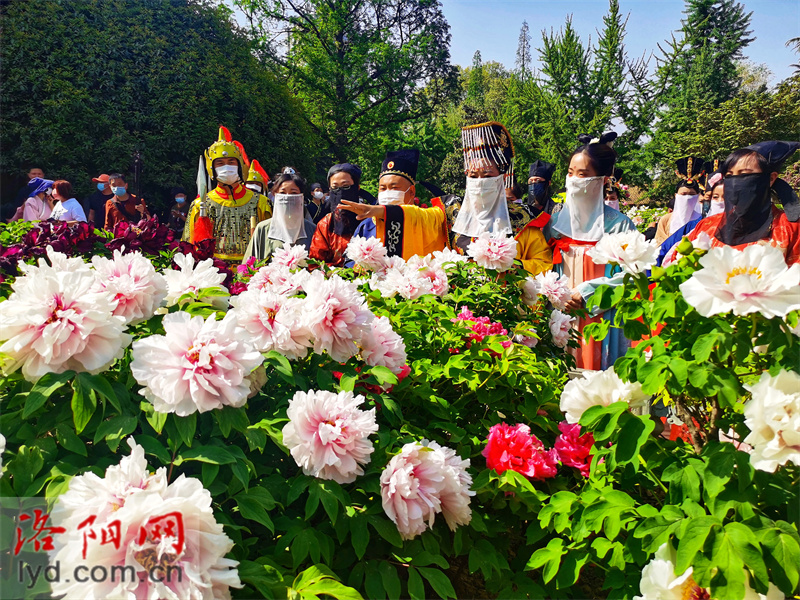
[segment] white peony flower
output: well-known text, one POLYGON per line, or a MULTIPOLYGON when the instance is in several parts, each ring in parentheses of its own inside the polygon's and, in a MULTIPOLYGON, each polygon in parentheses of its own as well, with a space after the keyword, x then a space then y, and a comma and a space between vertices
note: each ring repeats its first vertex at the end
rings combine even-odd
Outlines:
POLYGON ((560 408, 569 423, 578 423, 582 414, 589 408, 593 406, 608 406, 616 402, 623 401, 628 403, 631 408, 644 406, 649 397, 642 392, 641 385, 637 382, 623 382, 611 367, 604 371, 584 371, 581 376, 568 382, 563 390, 560 400, 560 408))
POLYGON ((732 311, 735 315, 744 315, 757 312, 768 318, 783 317, 792 310, 800 309, 800 263, 787 269, 783 255, 779 249, 765 245, 751 245, 740 251, 728 246, 713 248, 698 261, 703 268, 694 272, 691 278, 680 285, 680 289, 686 301, 705 317, 732 311))
POLYGON ((560 275, 553 271, 547 271, 536 275, 534 279, 535 283, 538 284, 538 294, 545 296, 555 309, 563 310, 572 297, 572 291, 569 286, 567 275, 560 275))
POLYGON ((289 269, 294 269, 303 268, 307 266, 308 253, 306 249, 303 245, 294 245, 286 243, 283 248, 276 249, 272 255, 271 264, 280 267, 285 267, 289 269))
POLYGON ((383 508, 387 515, 396 525, 403 539, 411 539, 424 532, 426 528, 432 527, 436 514, 443 513, 452 531, 459 525, 468 524, 472 518, 468 498, 475 494, 469 490, 472 480, 466 469, 469 465, 469 460, 461 460, 452 449, 442 447, 435 442, 422 441, 405 444, 400 453, 392 458, 381 475, 381 491, 383 508))
POLYGON ((163 320, 165 335, 152 335, 133 343, 131 371, 138 383, 145 387, 139 392, 153 403, 156 411, 164 413, 174 412, 179 416, 186 416, 195 412, 204 412, 226 406, 238 407, 244 405, 250 393, 251 374, 264 360, 263 356, 237 335, 235 315, 229 314, 220 321, 216 321, 213 314, 204 320, 201 316, 192 317, 183 311, 166 315, 163 320))
POLYGON ((540 290, 540 286, 536 279, 529 276, 521 284, 521 288, 523 293, 522 298, 524 303, 529 306, 535 306, 539 303, 540 290))
POLYGON ((245 292, 231 299, 232 309, 229 314, 233 314, 236 321, 241 339, 245 339, 260 352, 275 350, 290 359, 300 359, 305 357, 312 344, 310 332, 302 323, 302 315, 304 299, 292 298, 272 292, 268 287, 249 289, 245 292))
POLYGON ((112 259, 96 256, 91 259, 98 278, 93 290, 109 292, 117 304, 113 314, 122 316, 127 324, 135 324, 146 320, 153 316, 157 308, 164 302, 167 292, 166 280, 162 275, 156 272, 150 260, 138 252, 124 254, 119 250, 115 250, 112 259))
MULTIPOLYGON (((262 267, 253 275, 248 284, 248 291, 255 290, 268 290, 278 294, 287 295, 291 295, 303 289, 303 284, 309 276, 308 272, 304 270, 292 272, 286 265, 271 263, 262 267)), ((314 272, 319 274, 320 278, 324 280, 324 275, 318 272, 314 272)))
POLYGON ((54 536, 54 549, 48 553, 51 564, 60 564, 63 572, 74 572, 78 566, 85 566, 87 571, 116 574, 116 577, 88 578, 86 582, 63 576, 52 583, 52 592, 69 600, 91 598, 163 598, 230 599, 229 587, 241 587, 235 561, 223 557, 233 548, 233 543, 216 521, 211 508, 211 496, 198 480, 181 475, 168 486, 164 467, 154 474, 148 472, 143 450, 129 438, 132 454, 107 470, 105 479, 89 473, 73 477, 68 491, 59 497, 51 514, 53 526, 65 527, 66 533, 54 536))
POLYGON ((558 310, 553 310, 549 320, 549 325, 554 344, 558 347, 562 348, 566 347, 570 337, 570 332, 576 319, 565 314, 558 310))
POLYGON ((290 420, 283 428, 283 442, 305 474, 342 483, 350 483, 364 473, 362 466, 368 464, 374 448, 368 436, 378 431, 374 408, 364 411, 358 408, 365 400, 362 395, 355 396, 349 391, 336 393, 312 390, 308 392, 297 391, 290 401, 287 415, 290 420))
POLYGON ((791 371, 782 370, 774 377, 765 372, 755 384, 745 386, 753 396, 744 406, 745 423, 752 431, 743 441, 752 446, 751 463, 757 469, 771 472, 775 472, 779 465, 793 464, 800 465, 800 375, 791 371))
MULTIPOLYGON (((193 256, 178 253, 174 257, 174 261, 180 268, 179 270, 169 269, 162 271, 167 284, 167 306, 178 304, 180 297, 190 293, 194 298, 199 290, 210 288, 227 291, 222 284, 225 280, 226 275, 213 266, 213 259, 209 258, 199 262, 195 266, 195 260, 193 256)), ((228 305, 228 297, 221 296, 199 298, 198 300, 212 305, 220 309, 225 309, 228 305)))
POLYGON ((366 364, 372 366, 386 366, 396 374, 401 372, 407 361, 406 347, 403 338, 394 331, 388 318, 384 316, 373 320, 361 339, 361 356, 366 364))
POLYGON ((456 251, 446 248, 442 250, 433 252, 429 257, 431 266, 446 269, 451 268, 455 263, 468 262, 468 258, 456 251))
POLYGON ((357 353, 356 342, 360 341, 374 316, 368 308, 363 297, 356 286, 335 275, 329 279, 320 281, 318 285, 306 286, 307 296, 302 309, 302 323, 310 331, 314 341, 314 350, 318 355, 327 351, 334 360, 344 362, 357 353))
POLYGON ((476 238, 470 243, 467 249, 467 254, 474 259, 478 265, 484 268, 501 272, 511 269, 517 256, 517 241, 512 237, 499 236, 493 237, 487 232, 476 238))
POLYGON ((345 253, 349 259, 354 261, 355 265, 371 271, 382 272, 387 266, 387 260, 388 256, 387 251, 382 241, 376 237, 366 238, 359 236, 355 236, 351 238, 345 253))
POLYGON ((105 370, 120 357, 132 339, 124 330, 125 324, 124 318, 113 314, 116 304, 110 293, 95 290, 96 274, 87 266, 81 267, 63 255, 50 249, 47 254, 54 267, 40 259, 37 267, 19 264, 24 274, 11 285, 13 292, 8 299, 0 303, 0 354, 4 355, 3 371, 10 373, 22 367, 23 376, 30 381, 35 381, 48 372, 61 373, 68 370, 95 373, 105 370))
POLYGON ((617 264, 628 273, 635 274, 643 273, 655 264, 658 256, 658 245, 653 241, 647 241, 642 233, 635 229, 628 231, 605 235, 585 253, 597 264, 617 264))

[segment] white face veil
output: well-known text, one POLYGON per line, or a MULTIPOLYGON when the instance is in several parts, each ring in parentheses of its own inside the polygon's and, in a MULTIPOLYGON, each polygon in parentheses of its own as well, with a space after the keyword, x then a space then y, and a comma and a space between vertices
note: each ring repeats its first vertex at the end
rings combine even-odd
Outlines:
POLYGON ((495 235, 510 235, 512 231, 511 223, 505 193, 505 184, 503 174, 495 177, 466 179, 466 190, 463 203, 452 227, 454 232, 464 236, 477 237, 486 232, 495 235))
POLYGON ((553 230, 567 237, 580 241, 599 241, 605 232, 603 190, 605 180, 603 176, 581 178, 567 175, 566 182, 566 197, 565 206, 558 214, 552 226, 553 230))
POLYGON ((304 203, 302 194, 286 194, 276 193, 273 203, 273 212, 268 237, 288 243, 293 244, 299 239, 306 238, 304 227, 304 203))
POLYGON ((675 196, 674 207, 670 221, 669 234, 673 234, 684 226, 689 222, 702 216, 700 209, 698 194, 688 195, 679 195, 675 196))

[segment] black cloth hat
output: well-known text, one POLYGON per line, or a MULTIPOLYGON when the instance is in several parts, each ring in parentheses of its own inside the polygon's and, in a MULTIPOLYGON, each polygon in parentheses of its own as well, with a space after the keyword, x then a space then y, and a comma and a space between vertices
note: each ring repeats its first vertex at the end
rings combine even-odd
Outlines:
POLYGON ((675 163, 677 172, 680 178, 684 180, 688 183, 697 183, 699 179, 704 173, 704 160, 700 158, 691 156, 677 160, 675 163))
POLYGON ((777 169, 788 157, 800 148, 800 142, 778 141, 764 141, 749 146, 745 149, 753 150, 766 158, 771 168, 777 169))
POLYGON ((416 179, 420 155, 419 150, 413 149, 402 149, 404 150, 392 151, 387 152, 384 161, 383 161, 379 178, 385 175, 399 175, 410 181, 412 185, 416 183, 416 179))
POLYGON ((540 160, 537 159, 534 163, 530 164, 529 171, 529 177, 540 177, 551 182, 556 166, 555 164, 540 160))
POLYGON ((341 163, 333 166, 329 169, 327 177, 328 181, 335 173, 344 172, 350 174, 355 184, 359 186, 362 173, 361 169, 357 166, 351 163, 341 163))

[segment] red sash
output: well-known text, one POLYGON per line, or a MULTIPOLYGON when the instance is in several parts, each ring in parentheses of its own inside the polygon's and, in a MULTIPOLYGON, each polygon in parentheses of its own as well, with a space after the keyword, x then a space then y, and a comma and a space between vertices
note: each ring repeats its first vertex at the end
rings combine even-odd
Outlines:
POLYGON ((596 245, 597 241, 581 241, 566 237, 559 238, 551 238, 549 243, 553 251, 553 265, 563 263, 562 251, 568 250, 572 245, 585 246, 592 246, 596 245))

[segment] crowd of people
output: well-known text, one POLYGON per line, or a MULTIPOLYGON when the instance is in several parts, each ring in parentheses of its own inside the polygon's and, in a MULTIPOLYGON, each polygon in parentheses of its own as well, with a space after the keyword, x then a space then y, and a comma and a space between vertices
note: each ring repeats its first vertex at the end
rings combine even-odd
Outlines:
MULTIPOLYGON (((432 183, 417 180, 420 151, 407 149, 387 152, 379 173, 377 199, 362 188, 362 170, 351 162, 331 166, 325 183, 308 184, 293 167, 285 167, 271 178, 256 160, 250 161, 242 145, 222 126, 217 140, 204 152, 196 199, 190 203, 183 187, 173 188, 169 224, 187 242, 197 243, 213 238, 216 257, 235 264, 246 260, 269 261, 274 251, 286 245, 303 245, 311 258, 336 267, 350 266, 346 251, 352 237, 379 238, 390 256, 406 260, 447 248, 463 254, 475 239, 484 236, 512 236, 517 242, 517 258, 532 276, 551 270, 566 280, 573 294, 565 310, 578 311, 600 285, 620 285, 624 276, 617 266, 595 264, 586 252, 606 235, 635 230, 633 222, 618 209, 624 191, 613 145, 615 132, 595 137, 581 135, 570 156, 564 202, 553 201, 555 165, 539 160, 528 166, 527 196, 515 178, 513 140, 501 123, 489 122, 463 128, 462 141, 465 181, 463 197, 445 193, 432 183), (418 201, 417 186, 424 186, 434 198, 428 203, 418 201)), ((788 266, 800 262, 800 205, 796 194, 778 175, 785 161, 800 147, 800 142, 766 141, 734 151, 720 166, 689 156, 675 163, 680 180, 670 211, 644 234, 660 246, 659 264, 668 264, 677 257, 676 245, 685 237, 709 247, 725 245, 740 249, 752 244, 769 244, 780 248, 788 266)), ((101 174, 93 180, 98 188, 81 206, 67 181, 47 181, 40 169, 32 169, 13 218, 31 220, 91 221, 96 227, 111 230, 122 221, 136 222, 151 215, 144 201, 129 191, 124 173, 101 174)), ((605 369, 626 351, 628 343, 620 330, 600 342, 584 341, 576 354, 578 368, 605 369)), ((579 321, 579 329, 604 315, 587 315, 579 321)))

